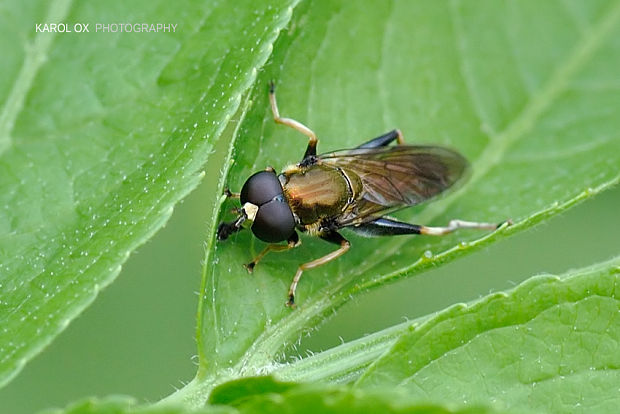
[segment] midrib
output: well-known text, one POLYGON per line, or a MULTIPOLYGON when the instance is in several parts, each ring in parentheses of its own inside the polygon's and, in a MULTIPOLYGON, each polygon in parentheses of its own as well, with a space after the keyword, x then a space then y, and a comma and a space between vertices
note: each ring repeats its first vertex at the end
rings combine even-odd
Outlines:
MULTIPOLYGON (((530 129, 541 114, 553 103, 555 99, 566 87, 569 81, 592 55, 612 29, 620 17, 620 3, 617 3, 593 29, 577 43, 566 59, 560 63, 545 85, 527 104, 524 108, 506 128, 494 137, 476 162, 476 166, 469 181, 449 198, 434 203, 436 207, 417 216, 419 223, 429 223, 443 213, 463 195, 470 186, 478 181, 500 162, 513 143, 530 129)), ((244 373, 253 372, 257 364, 266 363, 264 355, 273 355, 278 351, 271 348, 277 343, 286 344, 292 332, 296 331, 297 324, 313 318, 322 313, 333 304, 330 300, 312 298, 317 302, 302 311, 298 310, 285 319, 284 326, 279 325, 259 336, 235 367, 235 371, 244 373)), ((340 290, 350 278, 330 287, 328 291, 319 292, 322 298, 329 297, 340 290)), ((397 241, 390 249, 397 250, 407 241, 397 241)), ((372 283, 366 284, 366 288, 384 281, 381 277, 372 283)), ((381 257, 389 257, 391 253, 381 250, 381 257)), ((402 269, 389 274, 392 276, 407 269, 402 269)), ((366 267, 363 272, 369 272, 366 267)))

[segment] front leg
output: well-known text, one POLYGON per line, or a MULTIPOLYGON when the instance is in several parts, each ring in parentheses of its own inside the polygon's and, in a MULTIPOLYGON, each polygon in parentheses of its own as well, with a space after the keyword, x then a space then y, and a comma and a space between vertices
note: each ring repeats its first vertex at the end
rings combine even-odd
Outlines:
POLYGON ((249 263, 243 266, 249 271, 247 272, 252 273, 254 268, 263 257, 270 252, 277 252, 286 251, 299 246, 301 242, 297 233, 298 232, 294 232, 292 236, 287 240, 287 245, 274 244, 270 244, 249 263))
POLYGON ((291 307, 295 307, 295 291, 304 270, 312 269, 327 263, 341 256, 349 250, 350 246, 350 242, 347 240, 337 232, 332 231, 320 235, 319 237, 329 242, 340 245, 340 248, 322 257, 300 265, 291 283, 288 294, 289 298, 285 305, 291 307))

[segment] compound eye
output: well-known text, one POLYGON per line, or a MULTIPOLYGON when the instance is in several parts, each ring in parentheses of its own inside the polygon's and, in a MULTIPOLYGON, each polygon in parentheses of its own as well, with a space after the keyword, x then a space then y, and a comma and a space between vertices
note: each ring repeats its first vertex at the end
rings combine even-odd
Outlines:
POLYGON ((291 237, 295 229, 295 221, 291 210, 286 202, 276 199, 260 206, 256 215, 252 228, 254 235, 261 240, 270 243, 275 243, 286 240, 291 237))
POLYGON ((243 186, 240 195, 240 201, 243 206, 247 202, 260 206, 270 201, 277 196, 282 194, 282 187, 275 173, 270 171, 261 171, 249 177, 243 186))

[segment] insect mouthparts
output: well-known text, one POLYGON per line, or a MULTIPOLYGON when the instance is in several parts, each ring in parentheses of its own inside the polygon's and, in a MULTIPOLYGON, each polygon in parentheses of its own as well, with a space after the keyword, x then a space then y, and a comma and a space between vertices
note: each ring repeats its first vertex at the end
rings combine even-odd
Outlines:
POLYGON ((223 222, 219 224, 217 231, 217 238, 219 241, 223 241, 227 239, 230 235, 231 233, 229 229, 229 228, 231 224, 223 222))

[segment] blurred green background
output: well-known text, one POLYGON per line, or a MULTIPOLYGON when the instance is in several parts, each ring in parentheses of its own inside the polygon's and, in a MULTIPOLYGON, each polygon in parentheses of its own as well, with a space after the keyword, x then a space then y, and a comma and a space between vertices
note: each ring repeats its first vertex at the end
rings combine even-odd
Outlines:
MULTIPOLYGON (((74 400, 93 395, 126 394, 148 401, 155 401, 171 393, 193 377, 195 370, 195 345, 194 334, 197 300, 204 251, 203 242, 214 197, 220 157, 217 153, 212 159, 204 181, 176 210, 166 227, 130 257, 117 280, 48 348, 30 363, 18 377, 0 392, 0 413, 18 414, 35 412, 40 409, 65 405, 74 400)), ((454 303, 471 300, 489 292, 510 288, 531 275, 546 272, 559 273, 572 268, 585 266, 618 254, 620 246, 620 221, 617 217, 620 204, 620 188, 615 188, 531 230, 447 265, 372 292, 349 303, 320 328, 289 351, 292 357, 322 350, 403 321, 441 309, 454 303)), ((382 243, 379 238, 365 243, 382 243)), ((239 267, 246 258, 240 258, 239 267)))

